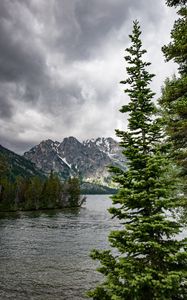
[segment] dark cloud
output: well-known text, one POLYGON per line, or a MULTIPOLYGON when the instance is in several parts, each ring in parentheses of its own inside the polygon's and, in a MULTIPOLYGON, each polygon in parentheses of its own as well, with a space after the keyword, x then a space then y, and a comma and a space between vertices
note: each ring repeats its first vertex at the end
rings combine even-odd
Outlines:
POLYGON ((61 1, 56 1, 55 18, 56 21, 61 30, 56 40, 56 44, 57 48, 62 50, 66 56, 66 59, 88 59, 93 56, 93 52, 96 53, 95 49, 99 49, 102 44, 105 43, 106 39, 117 32, 123 24, 127 24, 127 29, 129 26, 129 18, 132 19, 149 19, 149 22, 157 24, 158 18, 162 15, 161 2, 159 1, 150 0, 148 6, 145 0, 140 1, 134 0, 118 0, 114 1, 104 0, 103 1, 97 0, 93 0, 89 1, 85 0, 73 1, 65 0, 61 1))
MULTIPOLYGON (((36 34, 32 29, 32 16, 29 11, 25 11, 25 7, 21 1, 3 1, 0 2, 0 9, 1 13, 0 18, 0 37, 1 35, 0 44, 0 82, 12 82, 26 89, 27 91, 29 85, 30 87, 36 89, 47 80, 47 73, 46 60, 42 50, 39 45, 36 34), (30 18, 30 20, 23 16, 25 12, 30 18)), ((25 101, 27 101, 27 97, 25 97, 25 101)))
POLYGON ((155 87, 159 86, 163 76, 170 73, 171 67, 167 69, 163 64, 158 63, 161 57, 160 49, 165 40, 169 35, 169 25, 174 18, 174 13, 165 6, 163 1, 150 0, 149 4, 144 0, 54 0, 0 0, 0 7, 0 135, 1 143, 15 150, 22 151, 42 139, 49 138, 61 140, 66 135, 76 135, 80 138, 84 138, 101 135, 112 135, 114 128, 120 124, 121 120, 117 111, 123 100, 127 102, 127 97, 119 93, 120 89, 118 83, 123 77, 124 67, 122 68, 124 52, 122 52, 128 44, 128 35, 131 29, 133 19, 139 19, 142 25, 143 35, 146 47, 150 48, 150 58, 158 74, 158 79, 155 87))
POLYGON ((58 24, 61 24, 61 28, 62 30, 57 39, 57 46, 64 51, 67 59, 87 59, 92 55, 92 50, 99 47, 104 41, 107 35, 110 33, 111 29, 115 28, 115 29, 119 28, 126 18, 128 11, 128 0, 127 3, 127 9, 119 9, 124 1, 97 1, 89 1, 85 0, 81 1, 70 1, 58 1, 58 9, 55 10, 55 16, 58 24))
POLYGON ((11 116, 13 112, 12 110, 13 110, 11 105, 7 100, 4 95, 1 96, 0 94, 0 104, 1 102, 0 117, 2 119, 9 119, 11 116))

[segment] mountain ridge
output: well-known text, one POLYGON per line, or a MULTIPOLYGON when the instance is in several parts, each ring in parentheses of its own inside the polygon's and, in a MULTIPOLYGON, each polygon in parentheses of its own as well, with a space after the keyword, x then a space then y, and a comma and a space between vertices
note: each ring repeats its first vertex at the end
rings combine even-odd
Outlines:
POLYGON ((32 162, 47 175, 52 170, 56 172, 63 180, 71 176, 79 176, 83 181, 106 185, 111 185, 111 175, 108 171, 107 167, 110 165, 115 165, 125 169, 125 159, 121 152, 119 143, 110 137, 106 138, 102 137, 94 139, 88 139, 82 142, 72 136, 63 138, 62 142, 55 141, 55 142, 50 139, 42 141, 37 145, 33 147, 28 151, 24 153, 24 157, 32 162))
POLYGON ((38 169, 33 162, 27 160, 27 159, 20 155, 0 145, 0 156, 6 164, 7 168, 8 177, 11 179, 17 178, 15 177, 17 176, 30 177, 34 176, 38 176, 42 178, 46 177, 45 176, 41 169, 38 169))

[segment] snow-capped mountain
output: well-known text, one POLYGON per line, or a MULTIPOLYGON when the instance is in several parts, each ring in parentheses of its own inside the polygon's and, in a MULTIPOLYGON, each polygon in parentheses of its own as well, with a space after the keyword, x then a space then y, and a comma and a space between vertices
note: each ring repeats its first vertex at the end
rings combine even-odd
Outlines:
POLYGON ((111 175, 108 171, 107 166, 112 165, 116 165, 125 166, 125 159, 121 152, 119 145, 116 141, 111 138, 100 138, 83 141, 82 143, 74 137, 63 138, 65 139, 61 143, 56 141, 49 140, 43 141, 38 145, 37 145, 27 152, 24 153, 24 157, 29 160, 35 163, 37 167, 47 174, 52 170, 56 172, 64 179, 70 176, 81 176, 84 181, 93 182, 103 184, 109 184, 111 180, 111 175))

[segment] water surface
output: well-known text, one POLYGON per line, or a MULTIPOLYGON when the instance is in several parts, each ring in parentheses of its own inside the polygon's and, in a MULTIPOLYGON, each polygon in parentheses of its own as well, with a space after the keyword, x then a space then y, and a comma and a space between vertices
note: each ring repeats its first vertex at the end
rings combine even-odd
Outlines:
MULTIPOLYGON (((92 248, 103 249, 108 248, 107 236, 110 231, 118 227, 117 220, 112 220, 107 208, 111 206, 111 199, 107 196, 100 196, 88 196, 86 204, 82 208, 76 209, 56 210, 37 212, 25 212, 0 214, 0 300, 30 300, 80 300, 85 299, 85 291, 95 286, 97 282, 101 280, 101 275, 95 271, 97 262, 92 260, 89 255, 92 248)), ((187 232, 183 231, 179 238, 186 236, 187 232)))
POLYGON ((106 209, 112 204, 108 196, 88 196, 87 201, 83 208, 75 209, 67 209, 63 211, 58 210, 38 212, 25 212, 1 214, 0 217, 0 299, 4 300, 9 299, 24 300, 28 299, 39 300, 49 299, 54 300, 58 299, 71 300, 85 299, 85 291, 94 286, 100 278, 99 273, 95 271, 96 266, 96 262, 91 260, 89 256, 90 250, 94 248, 107 248, 107 237, 110 230, 117 226, 106 209))

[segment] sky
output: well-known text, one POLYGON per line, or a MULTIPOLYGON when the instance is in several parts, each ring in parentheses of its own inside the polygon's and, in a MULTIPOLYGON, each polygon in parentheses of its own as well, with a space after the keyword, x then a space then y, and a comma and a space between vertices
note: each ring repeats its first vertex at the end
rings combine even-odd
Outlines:
POLYGON ((138 19, 141 24, 143 47, 148 51, 144 58, 152 63, 150 71, 155 74, 151 87, 156 94, 155 101, 160 95, 161 87, 166 77, 171 76, 176 72, 176 67, 172 62, 166 63, 161 50, 162 46, 170 41, 170 32, 177 17, 175 9, 165 6, 165 0, 48 0, 0 0, 0 7, 0 144, 16 152, 21 154, 40 142, 47 139, 62 141, 64 137, 73 136, 81 140, 105 136, 115 137, 115 128, 125 129, 127 125, 127 116, 119 112, 120 107, 129 101, 128 96, 123 93, 124 86, 118 83, 126 78, 126 63, 124 59, 125 50, 129 45, 129 34, 131 33, 133 20, 138 19))

